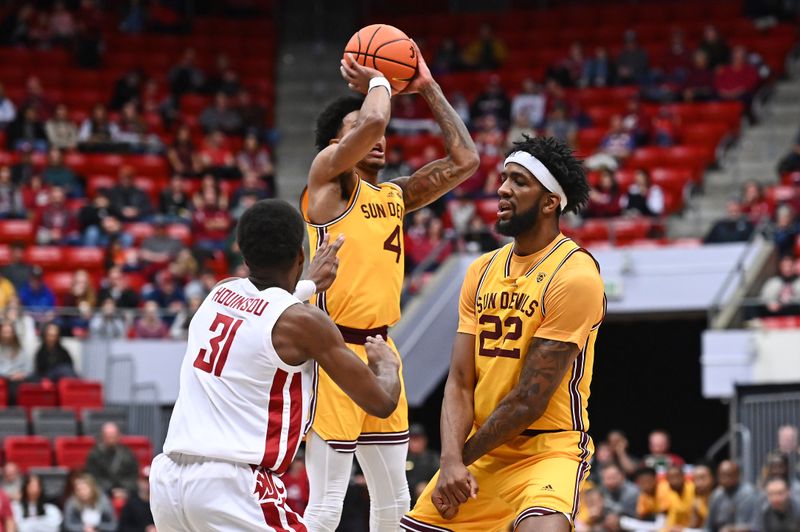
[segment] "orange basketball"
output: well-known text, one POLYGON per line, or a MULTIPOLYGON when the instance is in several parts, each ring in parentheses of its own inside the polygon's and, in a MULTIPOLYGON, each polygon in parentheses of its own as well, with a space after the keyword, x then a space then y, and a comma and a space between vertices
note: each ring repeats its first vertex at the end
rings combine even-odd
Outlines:
POLYGON ((346 45, 345 54, 350 53, 359 64, 381 71, 396 91, 402 91, 415 75, 417 66, 417 55, 413 44, 406 34, 397 28, 386 24, 375 24, 364 27, 354 34, 346 45))

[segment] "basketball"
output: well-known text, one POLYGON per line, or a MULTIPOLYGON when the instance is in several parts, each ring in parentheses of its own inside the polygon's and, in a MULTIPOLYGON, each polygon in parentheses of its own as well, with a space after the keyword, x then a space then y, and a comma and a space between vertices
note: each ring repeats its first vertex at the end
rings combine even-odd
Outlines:
POLYGON ((402 91, 408 84, 414 76, 416 72, 418 58, 414 45, 404 32, 393 26, 382 24, 374 24, 362 28, 352 36, 345 48, 345 54, 350 53, 359 64, 370 68, 374 68, 382 72, 396 91, 402 91))

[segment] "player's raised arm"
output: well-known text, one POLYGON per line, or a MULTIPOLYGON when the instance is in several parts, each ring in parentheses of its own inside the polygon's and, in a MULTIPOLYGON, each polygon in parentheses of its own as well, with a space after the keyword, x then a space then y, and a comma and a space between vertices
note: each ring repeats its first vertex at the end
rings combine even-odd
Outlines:
POLYGON ((343 173, 350 170, 372 150, 383 136, 390 117, 391 106, 390 101, 390 91, 387 86, 369 85, 373 78, 386 78, 377 70, 360 65, 353 58, 351 54, 346 54, 341 66, 342 75, 350 88, 366 95, 355 125, 339 140, 334 142, 320 151, 312 163, 308 178, 309 191, 312 195, 317 187, 321 187, 333 181, 343 173))
POLYGON ((392 181, 404 190, 404 200, 406 211, 418 209, 432 202, 454 188, 474 173, 480 162, 477 150, 466 126, 445 97, 440 87, 433 78, 417 46, 418 62, 417 73, 414 79, 403 92, 408 93, 418 92, 426 101, 441 129, 447 154, 444 158, 428 163, 410 176, 397 178, 392 181))
POLYGON ((580 350, 577 344, 533 337, 516 386, 506 395, 486 421, 467 442, 464 447, 463 461, 467 466, 493 449, 519 435, 543 414, 553 394, 576 358, 580 350))
POLYGON ((275 325, 272 341, 276 351, 287 364, 299 364, 308 359, 315 359, 339 387, 355 402, 370 415, 386 418, 396 409, 400 394, 399 357, 382 339, 369 339, 366 346, 370 366, 365 365, 360 358, 347 348, 341 334, 329 317, 316 307, 309 305, 296 305, 286 310, 275 325))

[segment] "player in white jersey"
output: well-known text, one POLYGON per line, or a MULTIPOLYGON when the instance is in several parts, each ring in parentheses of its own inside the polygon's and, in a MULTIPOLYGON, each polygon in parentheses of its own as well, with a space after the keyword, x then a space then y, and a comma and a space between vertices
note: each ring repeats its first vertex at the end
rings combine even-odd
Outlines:
POLYGON ((328 316, 314 306, 304 304, 290 293, 300 279, 304 258, 302 246, 305 227, 301 216, 286 201, 263 200, 246 211, 240 219, 236 237, 251 276, 219 284, 210 292, 190 323, 187 349, 180 372, 180 389, 162 454, 154 459, 151 469, 151 506, 158 531, 249 531, 306 532, 304 520, 286 504, 286 493, 280 478, 293 460, 301 439, 312 422, 317 366, 322 367, 349 396, 372 416, 387 417, 396 409, 400 391, 399 359, 380 337, 368 339, 369 367, 346 347, 341 334, 328 316))

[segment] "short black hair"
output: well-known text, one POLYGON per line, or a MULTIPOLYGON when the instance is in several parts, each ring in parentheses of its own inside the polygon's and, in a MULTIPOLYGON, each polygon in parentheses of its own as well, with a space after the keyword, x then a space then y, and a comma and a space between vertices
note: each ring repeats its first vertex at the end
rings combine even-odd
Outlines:
POLYGON ((304 236, 304 222, 298 211, 285 201, 277 199, 266 199, 258 202, 245 211, 238 222, 236 238, 241 252, 247 264, 251 269, 262 270, 266 269, 287 268, 296 260, 302 248, 304 236))
POLYGON ((567 207, 563 212, 579 212, 588 202, 590 188, 586 176, 585 168, 569 146, 553 137, 531 137, 523 134, 523 141, 514 142, 514 147, 509 151, 509 155, 516 151, 523 151, 532 155, 537 159, 547 168, 563 189, 567 198, 567 207))
POLYGON ((315 143, 318 151, 321 151, 329 145, 331 140, 337 137, 343 124, 343 119, 350 113, 361 109, 365 98, 359 96, 349 95, 340 97, 329 103, 319 115, 316 122, 315 137, 315 143))
POLYGON ((641 466, 634 472, 633 476, 634 480, 638 480, 641 476, 653 476, 653 477, 657 476, 657 472, 654 468, 647 466, 641 466))

